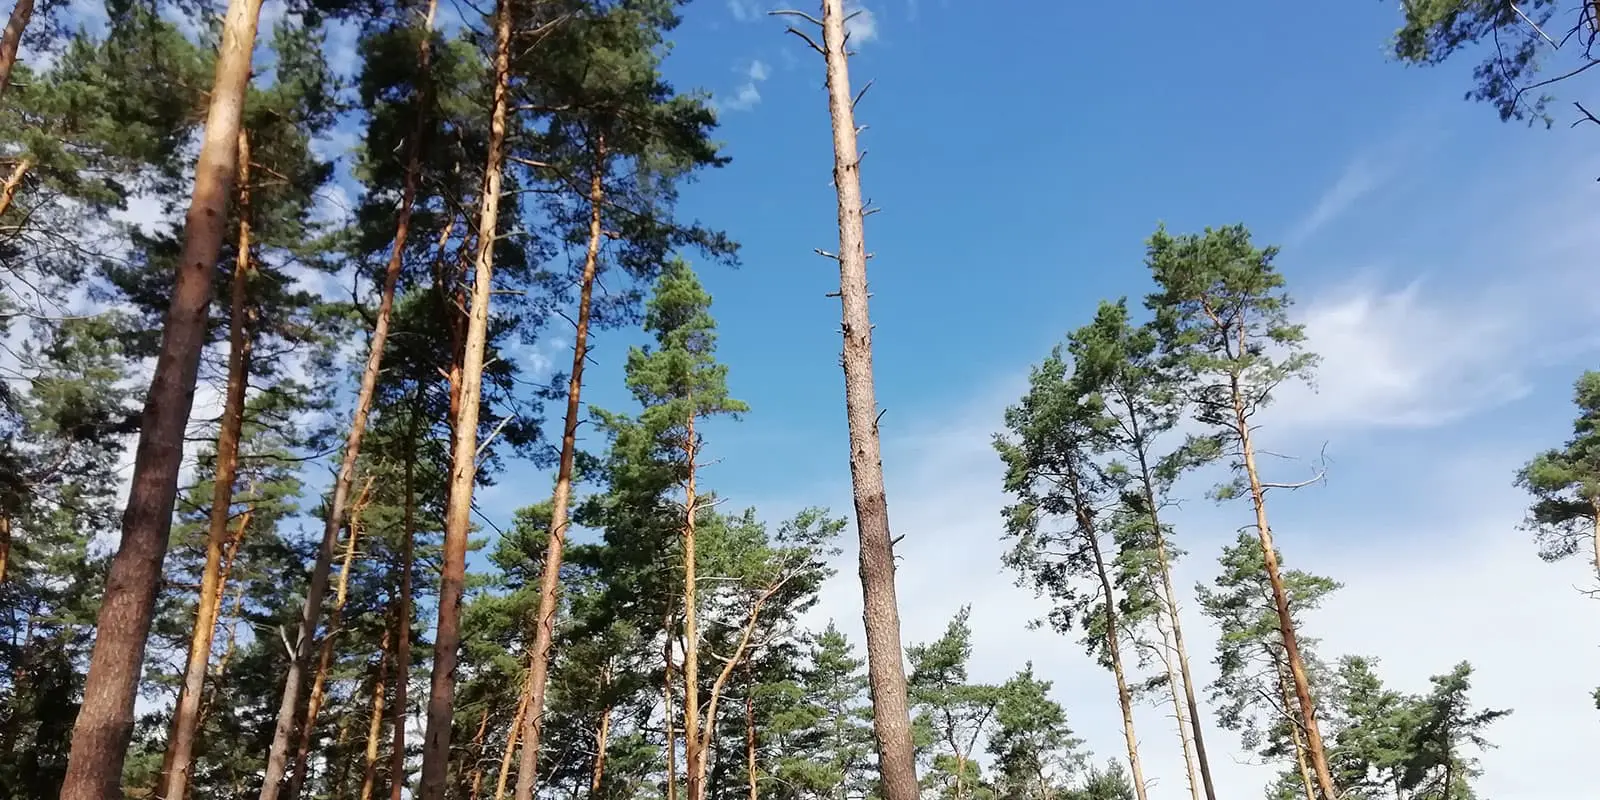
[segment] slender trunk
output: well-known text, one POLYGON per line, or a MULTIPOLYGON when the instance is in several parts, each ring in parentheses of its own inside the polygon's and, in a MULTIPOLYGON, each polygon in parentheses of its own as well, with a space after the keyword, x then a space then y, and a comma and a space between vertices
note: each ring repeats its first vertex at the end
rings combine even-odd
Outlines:
POLYGON ((316 557, 281 701, 260 800, 276 800, 284 771, 289 737, 294 727, 300 685, 318 623, 336 537, 343 520, 376 387, 391 320, 393 303, 420 178, 420 148, 426 125, 425 107, 429 95, 427 77, 431 53, 431 37, 435 0, 430 0, 424 32, 419 45, 419 64, 424 79, 413 128, 407 140, 407 163, 394 239, 385 272, 385 278, 356 403, 340 467, 332 491, 321 544, 316 557))
POLYGON ((1300 652, 1293 617, 1279 567, 1267 516, 1263 486, 1257 468, 1248 419, 1243 407, 1236 378, 1232 388, 1235 417, 1235 429, 1239 437, 1243 461, 1249 485, 1267 575, 1271 585, 1282 639, 1305 734, 1307 754, 1323 800, 1336 800, 1337 796, 1326 757, 1308 678, 1300 652))
MULTIPOLYGON (((11 173, 0 186, 0 217, 8 210, 23 180, 31 167, 31 160, 23 158, 14 165, 11 173)), ((21 2, 31 4, 32 0, 21 0, 21 2)), ((1 91, 4 86, 0 86, 1 91)))
POLYGON ((873 716, 883 800, 918 800, 920 793, 915 769, 895 584, 895 568, 881 460, 872 361, 871 326, 869 314, 857 133, 845 46, 845 10, 843 0, 823 0, 823 33, 834 150, 834 181, 837 191, 843 350, 852 483, 860 546, 859 558, 873 716))
POLYGON ((1269 647, 1268 654, 1274 664, 1274 671, 1278 680, 1279 696, 1283 704, 1283 714, 1289 725, 1298 770, 1307 800, 1316 800, 1316 784, 1313 779, 1308 762, 1304 740, 1300 726, 1294 718, 1292 710, 1295 706, 1295 698, 1290 685, 1290 680, 1282 660, 1269 647))
POLYGON ((1183 692, 1174 662, 1174 647, 1169 633, 1162 621, 1162 615, 1158 614, 1155 619, 1157 627, 1162 636, 1162 641, 1159 647, 1164 671, 1167 681, 1186 771, 1187 782, 1192 800, 1200 800, 1201 784, 1196 769, 1191 737, 1192 721, 1187 715, 1183 703, 1183 692))
POLYGON ((529 693, 524 692, 521 698, 507 735, 507 743, 500 763, 494 798, 498 800, 502 800, 506 791, 513 755, 516 751, 518 742, 521 736, 523 723, 530 701, 529 693))
MULTIPOLYGON (((692 411, 687 420, 684 443, 686 472, 685 491, 685 521, 682 533, 684 632, 685 650, 683 670, 685 691, 684 724, 687 800, 704 800, 705 765, 704 740, 701 732, 698 667, 696 520, 697 515, 695 417, 692 411)), ((707 724, 715 724, 712 718, 707 724)))
MULTIPOLYGON (((203 726, 221 691, 223 678, 235 652, 237 632, 237 622, 242 605, 245 587, 241 586, 234 592, 234 602, 230 615, 235 621, 229 625, 225 646, 213 673, 210 691, 201 704, 196 725, 197 730, 203 726)), ((252 504, 243 513, 225 556, 217 590, 219 598, 224 594, 243 540, 256 507, 252 504)), ((166 775, 170 765, 170 749, 161 775, 166 775)))
POLYGON ((382 641, 373 692, 373 700, 366 748, 364 773, 360 793, 360 800, 371 800, 377 775, 377 766, 380 760, 380 746, 384 717, 385 687, 391 642, 391 631, 386 628, 382 641))
POLYGON ((338 759, 338 767, 337 771, 330 781, 330 798, 341 800, 346 797, 346 790, 349 780, 350 767, 354 759, 346 757, 345 748, 349 740, 349 733, 354 714, 346 714, 341 717, 332 754, 338 759))
POLYGON ((745 700, 746 744, 746 761, 748 781, 748 800, 758 800, 757 735, 755 723, 754 700, 755 683, 750 676, 748 661, 746 666, 748 687, 745 700))
POLYGON ((34 9, 34 0, 17 0, 3 33, 0 37, 0 96, 9 88, 11 75, 16 62, 23 33, 31 20, 34 9))
POLYGON ((1162 579, 1163 601, 1169 621, 1189 723, 1189 733, 1194 746, 1194 753, 1207 800, 1216 800, 1216 794, 1204 738, 1200 713, 1182 630, 1164 535, 1160 533, 1159 521, 1152 510, 1152 521, 1156 524, 1158 565, 1162 579))
POLYGON ((419 800, 443 800, 446 787, 460 631, 460 608, 464 589, 466 544, 470 531, 472 497, 476 472, 477 430, 491 295, 494 246, 496 242, 507 122, 510 63, 511 8, 508 0, 498 0, 495 14, 496 42, 493 97, 483 193, 480 202, 472 299, 462 363, 460 412, 456 415, 445 523, 445 536, 432 674, 418 795, 419 800))
POLYGON ((9 556, 12 540, 11 518, 8 512, 0 510, 0 584, 6 580, 9 556))
POLYGON ((669 600, 664 617, 664 644, 663 648, 664 668, 664 683, 663 687, 665 750, 666 761, 665 794, 666 800, 677 800, 676 783, 676 735, 672 701, 673 662, 672 655, 672 607, 669 600))
POLYGON ((219 583, 222 557, 227 542, 253 341, 249 328, 248 290, 251 273, 250 193, 249 176, 250 151, 247 131, 239 130, 238 208, 239 226, 236 259, 231 288, 229 350, 225 399, 216 447, 211 508, 209 512, 206 551, 184 679, 175 706, 167 756, 168 767, 157 796, 169 800, 182 800, 186 794, 202 694, 221 602, 219 583))
POLYGON ((417 430, 418 416, 414 406, 411 418, 404 481, 405 504, 403 514, 401 570, 396 627, 396 665, 397 679, 395 683, 393 733, 390 770, 391 776, 390 800, 401 800, 406 774, 405 727, 409 710, 407 697, 411 672, 411 633, 414 556, 416 495, 415 476, 417 430))
POLYGON ((599 726, 596 737, 596 754, 594 760, 590 784, 590 798, 598 798, 601 787, 603 782, 612 712, 612 708, 608 706, 602 710, 599 726))
POLYGON ((596 136, 589 190, 590 217, 587 248, 581 280, 572 369, 569 376, 567 404, 545 561, 542 568, 540 601, 528 685, 532 712, 526 719, 515 800, 531 800, 535 785, 542 732, 549 662, 559 604, 560 571, 569 519, 569 509, 576 448, 575 440, 581 412, 580 400, 587 349, 593 287, 598 269, 598 256, 602 238, 603 180, 607 156, 605 138, 596 136))
POLYGON ((291 798, 297 797, 307 775, 309 755, 318 717, 325 697, 325 687, 334 652, 335 642, 342 629, 342 612, 347 603, 349 578, 359 539, 362 513, 370 500, 373 479, 369 476, 351 513, 346 545, 336 587, 335 600, 329 616, 327 630, 322 639, 317 668, 314 675, 304 721, 301 726, 291 776, 284 796, 291 798))
POLYGON ((220 47, 182 250, 160 348, 144 410, 120 544, 111 566, 97 622, 95 643, 73 732, 70 757, 61 791, 62 800, 96 800, 118 796, 125 755, 131 735, 138 685, 170 533, 186 426, 192 406, 200 356, 205 344, 207 310, 211 299, 212 277, 222 244, 238 153, 237 142, 261 0, 231 0, 222 26, 220 47))
MULTIPOLYGON (((1600 498, 1592 503, 1595 516, 1592 522, 1591 535, 1593 540, 1594 558, 1594 565, 1597 575, 1600 575, 1600 498)), ((3 556, 0 556, 0 582, 4 577, 4 565, 3 556)), ((9 534, 6 535, 7 542, 9 542, 9 534)))
MULTIPOLYGON (((1089 510, 1079 503, 1076 510, 1077 523, 1092 556, 1103 596, 1103 604, 1106 629, 1106 653, 1114 675, 1122 718, 1124 738, 1130 765, 1131 777, 1138 800, 1146 800, 1147 795, 1134 725, 1131 691, 1127 685, 1120 647, 1119 621, 1113 583, 1104 557, 1094 521, 1089 510)), ((1070 490, 1076 497, 1080 491, 1076 474, 1069 474, 1070 490)))

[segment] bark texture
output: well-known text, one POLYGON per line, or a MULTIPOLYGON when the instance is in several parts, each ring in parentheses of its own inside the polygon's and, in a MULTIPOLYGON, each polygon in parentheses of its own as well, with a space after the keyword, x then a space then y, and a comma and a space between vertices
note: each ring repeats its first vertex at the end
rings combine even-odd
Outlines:
POLYGON ((9 88, 11 74, 16 63, 22 37, 32 17, 35 5, 34 0, 16 0, 6 26, 0 37, 0 96, 9 88))
POLYGON ((17 192, 32 166, 32 162, 28 158, 23 158, 14 164, 11 172, 0 186, 0 216, 4 215, 12 203, 17 192))
POLYGON ((371 800, 376 782, 378 765, 380 761, 380 751, 382 727, 384 720, 385 689, 391 640, 391 631, 386 630, 382 641, 373 692, 372 712, 369 723, 363 779, 360 791, 360 800, 371 800))
POLYGON ((920 796, 913 751, 895 583, 895 567, 881 460, 872 362, 871 325, 869 318, 859 154, 845 43, 845 10, 843 0, 823 0, 823 34, 834 153, 833 179, 836 187, 839 236, 840 296, 842 308, 843 352, 852 482, 857 522, 871 700, 883 800, 917 800, 920 796))
POLYGON ((199 360, 205 342, 207 313, 212 291, 212 277, 226 230, 227 209, 237 166, 237 140, 262 0, 230 0, 221 31, 221 42, 173 293, 143 414, 120 544, 109 572, 61 795, 64 800, 102 800, 119 796, 122 769, 131 733, 138 683, 169 538, 187 422, 192 406, 199 360))
POLYGON ((196 615, 184 677, 175 706, 159 796, 168 800, 182 800, 186 795, 204 685, 222 599, 221 580, 223 552, 227 545, 247 389, 253 337, 249 329, 248 289, 252 271, 251 262, 249 144, 248 133, 242 129, 238 135, 238 242, 231 289, 229 345, 225 399, 216 446, 211 509, 208 516, 206 555, 198 596, 196 615))
POLYGON ((480 394, 492 288, 493 259, 502 187, 510 72, 511 9, 509 0, 498 0, 495 15, 496 44, 494 63, 495 74, 483 192, 480 202, 472 296, 463 353, 459 411, 455 418, 438 609, 438 618, 418 800, 443 800, 447 784, 456 668, 459 656, 461 599, 464 589, 466 544, 470 530, 471 503, 476 472, 477 432, 481 399, 480 394))
POLYGON ((596 139, 593 169, 589 188, 590 220, 584 267, 580 282, 579 304, 557 479, 552 501, 552 514, 546 553, 541 575, 541 593, 528 684, 530 713, 524 721, 523 741, 514 800, 532 800, 541 744, 550 655, 559 606, 560 572, 569 520, 572 482, 576 451, 576 432, 581 420, 581 395, 584 370, 586 363, 593 288, 598 268, 598 258, 602 238, 603 178, 607 155, 604 136, 596 139))

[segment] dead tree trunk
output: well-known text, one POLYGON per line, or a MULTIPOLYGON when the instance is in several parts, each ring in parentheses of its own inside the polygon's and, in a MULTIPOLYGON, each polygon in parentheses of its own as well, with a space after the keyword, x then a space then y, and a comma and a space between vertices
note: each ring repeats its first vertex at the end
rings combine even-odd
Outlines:
POLYGON ((342 525, 376 387, 391 320, 393 303, 420 179, 421 140, 425 134, 429 94, 428 71, 431 60, 431 33, 436 0, 430 0, 418 56, 423 82, 415 120, 407 141, 407 163, 394 239, 385 272, 385 277, 351 425, 347 435, 342 462, 332 490, 321 544, 316 557, 281 701, 260 800, 278 800, 278 787, 284 773, 289 737, 293 731, 302 677, 309 658, 309 649, 317 628, 338 530, 342 525))
POLYGON ((471 525, 471 504, 476 473, 477 433, 481 399, 480 395, 491 297, 493 258, 497 235, 507 121, 510 72, 511 11, 509 0, 498 0, 495 17, 496 41, 493 96, 483 191, 480 203, 472 299, 463 356, 460 410, 455 419, 438 608, 438 618, 418 800, 443 800, 447 783, 456 668, 459 656, 461 599, 464 588, 466 547, 471 525))
POLYGON ((821 22, 834 150, 833 176, 837 194, 840 282, 845 382, 852 482, 859 539, 859 559, 872 705, 883 800, 917 800, 920 796, 913 752, 895 583, 895 568, 881 458, 872 361, 871 326, 868 309, 867 270, 863 228, 864 208, 860 185, 860 164, 854 108, 857 98, 851 92, 846 45, 846 15, 843 0, 823 0, 821 22))
POLYGON ((219 585, 223 552, 227 544, 238 461, 239 442, 243 425, 253 337, 250 330, 249 285, 252 271, 251 262, 249 144, 247 131, 239 131, 238 206, 239 227, 235 267, 231 286, 229 346, 225 399, 216 446, 212 501, 208 517, 206 551, 184 680, 176 702, 166 760, 168 764, 158 797, 174 800, 183 800, 186 794, 201 701, 222 597, 219 585))
POLYGON ((322 640, 317 668, 314 675, 303 723, 300 729, 291 775, 285 794, 290 798, 297 797, 307 775, 309 756, 319 714, 325 698, 325 688, 333 657, 336 640, 342 629, 342 613, 348 600, 348 583, 359 540, 362 512, 370 501, 373 478, 369 477, 351 513, 345 550, 337 583, 334 603, 330 612, 327 630, 322 640))
POLYGON ((576 449, 576 432, 581 419, 581 394, 590 322, 592 292, 598 269, 598 257, 602 239, 603 180, 607 156, 604 135, 596 137, 589 190, 590 222, 583 272, 581 277, 573 363, 568 383, 568 394, 557 480, 552 501, 552 513, 545 560, 542 568, 540 601, 528 685, 531 712, 525 720, 515 800, 531 800, 534 791, 541 740, 549 661, 559 605, 560 571, 569 519, 569 510, 576 449))
POLYGON ((3 33, 0 37, 0 96, 9 88, 11 74, 16 63, 22 37, 31 19, 34 9, 34 0, 17 0, 3 33))
MULTIPOLYGON (((4 215, 12 203, 18 190, 32 166, 32 162, 28 158, 24 158, 15 163, 11 172, 0 186, 0 216, 4 215)), ((21 0, 30 4, 32 0, 21 0)))
POLYGON ((1271 586, 1288 668, 1297 700, 1306 742, 1306 751, 1322 800, 1334 800, 1338 798, 1327 761, 1308 678, 1300 652, 1292 613, 1280 571, 1265 506, 1264 487, 1257 468, 1248 415, 1244 407, 1241 390, 1236 377, 1231 384, 1234 412, 1234 428, 1239 440, 1242 458, 1249 486, 1266 572, 1271 586))
POLYGON ((110 569, 96 627, 96 636, 61 792, 62 800, 97 800, 118 796, 126 751, 131 736, 138 685, 171 527, 187 421, 191 410, 200 356, 205 344, 207 312, 212 292, 212 277, 226 230, 227 210, 238 160, 237 141, 262 0, 231 0, 221 29, 221 42, 175 284, 142 420, 120 545, 110 569))

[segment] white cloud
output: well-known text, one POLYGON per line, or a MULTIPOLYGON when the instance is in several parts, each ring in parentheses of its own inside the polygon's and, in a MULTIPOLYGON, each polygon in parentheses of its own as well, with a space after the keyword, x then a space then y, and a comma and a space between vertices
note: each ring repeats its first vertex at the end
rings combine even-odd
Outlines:
POLYGON ((734 19, 741 22, 753 21, 764 15, 762 0, 728 0, 727 5, 730 12, 734 19))
POLYGON ((1309 213, 1292 227, 1285 241, 1292 246, 1302 243, 1349 210, 1359 201, 1380 187, 1388 177, 1389 170, 1376 167, 1367 157, 1358 157, 1347 165, 1333 185, 1326 190, 1309 213))
POLYGON ((738 111, 750 110, 762 100, 759 85, 770 77, 770 67, 764 62, 756 58, 743 71, 744 80, 734 91, 731 97, 717 100, 718 108, 738 111))
POLYGON ((846 0, 844 6, 847 17, 846 30, 850 42, 858 46, 874 40, 878 35, 878 28, 877 19, 874 13, 858 0, 846 0))

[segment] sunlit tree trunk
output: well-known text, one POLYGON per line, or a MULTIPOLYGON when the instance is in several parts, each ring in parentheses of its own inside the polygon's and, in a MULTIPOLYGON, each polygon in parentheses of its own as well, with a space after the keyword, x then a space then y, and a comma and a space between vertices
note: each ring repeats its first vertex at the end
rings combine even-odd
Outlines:
POLYGON ((523 722, 529 706, 530 696, 528 692, 524 691, 519 701, 518 707, 507 735, 507 743, 499 767, 495 793, 495 800, 502 800, 506 790, 512 762, 523 727, 523 722))
POLYGON ((190 775, 194 739, 198 729, 198 715, 222 597, 220 582, 222 555, 227 544, 249 374, 253 336, 250 330, 249 285, 251 279, 250 180, 250 152, 247 132, 241 129, 238 135, 238 207, 239 229, 230 300, 230 339, 224 404, 216 446, 212 501, 208 517, 206 552, 184 678, 174 709, 165 770, 158 796, 170 800, 184 800, 190 775))
MULTIPOLYGON (((32 162, 24 157, 14 164, 11 172, 0 186, 0 216, 4 215, 12 203, 23 181, 31 168, 32 162)), ((23 2, 31 2, 31 0, 23 0, 23 2)))
POLYGON ((371 800, 376 781, 378 765, 380 761, 380 749, 384 719, 385 692, 392 633, 386 626, 380 649, 373 691, 372 709, 366 746, 363 779, 360 791, 360 800, 371 800))
POLYGON ((570 500, 576 451, 576 432, 581 419, 580 401, 590 323, 592 293, 598 269, 599 252, 602 241, 603 178, 607 156, 604 136, 596 136, 589 190, 590 214, 588 240, 580 286, 578 315, 574 343, 574 358, 568 382, 567 403, 546 554, 541 575, 539 608, 528 685, 531 712, 524 721, 523 741, 515 796, 516 800, 532 800, 540 750, 550 654, 559 607, 560 571, 569 519, 570 500))
POLYGON ((1278 653, 1273 652, 1269 649, 1268 656, 1272 659, 1284 715, 1290 728, 1292 744, 1301 781, 1307 800, 1316 800, 1316 784, 1312 776, 1307 757, 1304 739, 1300 726, 1293 716, 1296 701, 1286 666, 1278 653))
POLYGON ((191 410, 200 357, 205 344, 207 312, 212 292, 212 275, 220 253, 238 157, 238 135, 262 0, 231 0, 220 30, 221 42, 173 292, 143 414, 119 548, 110 567, 61 794, 62 800, 99 800, 119 796, 123 764, 131 735, 138 686, 169 538, 188 418, 191 410))
POLYGON ((823 39, 834 151, 834 179, 838 206, 840 289, 844 346, 843 355, 852 483, 859 538, 859 556, 870 687, 883 800, 917 800, 920 796, 913 751, 895 583, 895 569, 881 459, 872 358, 860 170, 853 96, 849 79, 844 0, 823 0, 823 39))
POLYGON ((672 644, 673 620, 672 606, 669 600, 664 616, 664 634, 663 655, 664 671, 663 702, 664 706, 663 721, 665 743, 664 747, 666 764, 665 785, 665 800, 677 800, 677 770, 676 759, 677 741, 672 698, 673 672, 672 644))
POLYGON ((16 62, 22 37, 30 21, 34 11, 34 0, 16 0, 4 31, 0 35, 0 96, 9 88, 11 75, 16 62))

